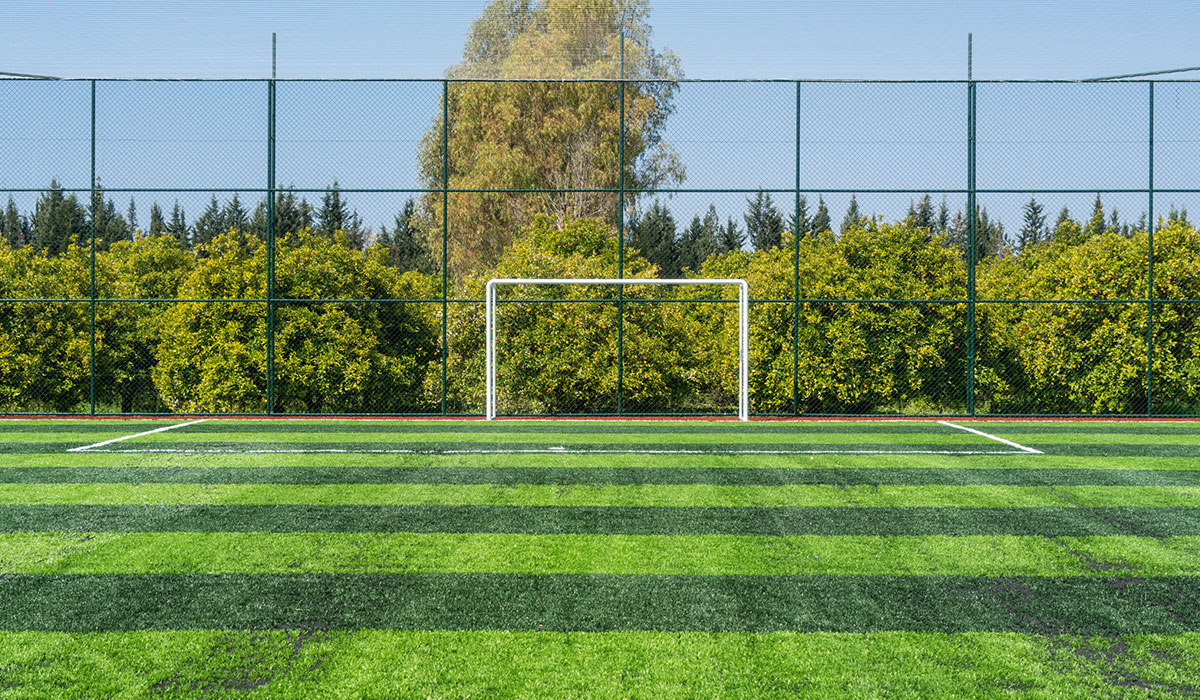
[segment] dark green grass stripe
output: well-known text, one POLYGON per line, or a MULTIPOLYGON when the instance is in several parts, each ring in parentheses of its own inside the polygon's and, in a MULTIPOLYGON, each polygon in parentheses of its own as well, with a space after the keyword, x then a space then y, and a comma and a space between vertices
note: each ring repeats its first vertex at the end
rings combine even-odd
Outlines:
MULTIPOLYGON (((610 451, 615 454, 648 450, 660 450, 667 454, 733 454, 749 451, 774 451, 804 455, 806 451, 825 450, 832 454, 848 454, 855 450, 873 450, 897 455, 914 452, 924 452, 968 455, 979 450, 1044 460, 1048 456, 1112 457, 1165 457, 1200 458, 1200 444, 1123 445, 1119 444, 1032 444, 1026 445, 1045 452, 1046 456, 1028 455, 1001 444, 981 439, 980 444, 898 444, 894 443, 846 444, 731 443, 719 444, 633 444, 597 443, 570 445, 569 449, 577 451, 610 451)), ((497 455, 523 450, 546 450, 562 446, 554 443, 410 443, 406 442, 354 443, 241 442, 237 443, 173 442, 143 442, 134 440, 114 444, 95 452, 102 455, 105 451, 155 454, 152 450, 179 450, 183 454, 208 451, 219 453, 251 453, 255 450, 283 453, 306 451, 317 453, 327 450, 343 450, 349 453, 377 451, 409 450, 434 454, 463 450, 495 450, 497 455)), ((81 442, 0 443, 0 454, 60 454, 71 448, 81 446, 81 442)), ((760 455, 746 454, 747 459, 760 455)))
MULTIPOLYGON (((501 434, 711 434, 823 434, 827 433, 882 434, 947 434, 961 431, 933 422, 870 422, 746 423, 738 421, 650 422, 574 421, 516 422, 452 421, 419 422, 391 421, 257 421, 213 420, 182 429, 189 433, 288 433, 422 434, 426 433, 501 434)), ((0 436, 7 432, 62 434, 113 433, 120 434, 135 433, 177 423, 181 421, 149 421, 74 423, 22 422, 0 424, 0 436)))
POLYGON ((150 483, 293 484, 297 485, 356 484, 636 485, 645 484, 674 485, 701 484, 740 486, 767 485, 909 485, 1106 486, 1200 486, 1200 470, 1103 469, 881 468, 674 468, 670 467, 620 468, 491 467, 288 467, 21 467, 0 469, 0 483, 150 483))
POLYGON ((400 532, 581 534, 914 535, 1026 535, 1059 536, 1120 535, 1162 537, 1200 534, 1200 507, 1048 508, 851 507, 781 508, 523 506, 374 506, 168 505, 26 505, 0 507, 0 531, 7 532, 400 532))
MULTIPOLYGON (((130 440, 99 448, 93 452, 148 452, 161 451, 246 453, 254 451, 316 453, 335 451, 356 452, 383 452, 460 453, 493 452, 497 454, 516 453, 525 450, 548 452, 565 449, 567 454, 573 452, 652 453, 656 452, 705 454, 770 452, 807 454, 817 451, 840 453, 860 451, 875 451, 887 453, 931 452, 968 453, 981 451, 1020 454, 1018 450, 981 438, 979 443, 930 443, 914 444, 892 443, 745 443, 741 442, 719 443, 571 443, 565 446, 559 442, 412 442, 402 441, 380 442, 204 442, 180 436, 149 441, 130 440)), ((63 452, 70 448, 81 447, 85 442, 18 442, 0 443, 0 453, 19 454, 63 452)), ((1186 447, 1200 456, 1200 445, 1186 447)))
POLYGON ((12 575, 0 580, 0 629, 82 632, 152 629, 487 629, 577 631, 655 630, 724 632, 815 631, 862 632, 892 630, 931 632, 1004 631, 1046 634, 1175 634, 1200 630, 1200 579, 1189 577, 1154 578, 1146 580, 858 576, 650 576, 474 574, 350 575, 12 575))

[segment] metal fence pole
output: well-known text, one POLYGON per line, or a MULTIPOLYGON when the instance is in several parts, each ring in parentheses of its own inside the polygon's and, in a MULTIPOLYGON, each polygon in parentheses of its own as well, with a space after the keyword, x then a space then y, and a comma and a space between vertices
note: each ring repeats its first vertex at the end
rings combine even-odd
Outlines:
POLYGON ((96 301, 97 297, 96 280, 96 250, 95 221, 97 213, 96 142, 96 80, 90 81, 91 103, 90 159, 91 163, 91 194, 89 231, 90 245, 90 305, 89 358, 89 413, 94 416, 96 412, 96 301))
MULTIPOLYGON (((619 84, 619 122, 618 161, 618 205, 617 218, 618 240, 618 279, 624 278, 624 234, 625 166, 624 162, 625 122, 625 85, 623 77, 619 84)), ((623 285, 618 284, 618 291, 617 394, 617 414, 622 415, 623 409, 623 285)))
POLYGON ((971 79, 968 83, 967 105, 968 119, 968 185, 967 252, 968 296, 967 373, 968 386, 966 411, 967 415, 975 415, 975 394, 976 315, 976 84, 971 79))
POLYGON ((798 397, 799 393, 798 370, 799 351, 798 342, 798 332, 800 316, 799 254, 800 242, 801 160, 801 84, 798 80, 795 85, 795 220, 793 235, 794 241, 793 328, 793 414, 799 415, 798 397))
POLYGON ((1153 416, 1153 376, 1154 342, 1154 300, 1156 296, 1154 289, 1154 259, 1155 255, 1154 238, 1154 216, 1153 212, 1154 194, 1154 83, 1152 80, 1149 84, 1148 167, 1148 246, 1147 333, 1147 403, 1146 412, 1148 416, 1153 416))
POLYGON ((272 78, 268 83, 267 183, 267 283, 266 287, 267 303, 267 398, 266 414, 275 414, 275 368, 274 363, 276 330, 274 313, 275 309, 275 250, 276 244, 275 203, 276 175, 275 171, 276 141, 276 81, 272 78))
POLYGON ((442 186, 441 190, 442 206, 442 306, 441 343, 441 391, 440 408, 442 416, 447 413, 447 361, 448 327, 447 323, 448 301, 448 194, 448 81, 442 80, 442 104, 442 186))

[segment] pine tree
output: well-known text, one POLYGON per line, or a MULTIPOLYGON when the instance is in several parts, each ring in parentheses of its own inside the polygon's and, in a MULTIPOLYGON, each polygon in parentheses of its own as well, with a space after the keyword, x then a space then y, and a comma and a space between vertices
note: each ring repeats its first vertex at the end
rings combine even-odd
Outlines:
POLYGON ((1068 222, 1072 221, 1070 213, 1067 207, 1065 205, 1060 212, 1055 224, 1055 228, 1056 230, 1064 224, 1068 222))
POLYGON ((294 192, 290 190, 277 192, 275 209, 276 223, 276 237, 312 229, 314 225, 312 208, 303 197, 298 202, 294 192))
POLYGON ((1102 202, 1098 193, 1094 203, 1093 215, 1084 229, 1084 234, 1086 238, 1090 238, 1101 235, 1105 230, 1105 217, 1102 202))
POLYGON ((131 196, 128 208, 126 218, 131 234, 136 237, 138 229, 136 210, 134 199, 131 196))
POLYGON ((240 201, 238 193, 235 192, 232 198, 226 205, 222 211, 221 215, 222 227, 222 233, 235 229, 240 232, 245 233, 247 229, 248 218, 247 213, 240 201))
POLYGON ((1033 197, 1024 207, 1023 224, 1018 236, 1018 251, 1024 251, 1029 246, 1038 244, 1046 238, 1044 208, 1033 197))
POLYGON ((332 185, 323 195, 321 208, 317 211, 315 233, 332 238, 336 236, 339 231, 344 233, 351 247, 356 248, 362 248, 366 239, 366 233, 363 228, 361 220, 356 211, 351 212, 342 198, 336 179, 332 185))
POLYGON ((823 199, 823 196, 819 196, 818 208, 813 218, 811 226, 811 232, 815 235, 831 230, 831 218, 827 207, 823 199))
POLYGON ((1185 207, 1179 209, 1172 203, 1170 207, 1167 220, 1169 224, 1177 223, 1181 222, 1186 223, 1188 220, 1188 215, 1185 207))
POLYGON ((152 237, 164 234, 166 226, 161 209, 155 201, 151 206, 149 227, 148 231, 148 235, 152 237))
POLYGON ((93 229, 98 250, 105 250, 113 243, 124 240, 132 240, 132 231, 124 217, 117 212, 115 205, 111 199, 107 199, 103 190, 98 183, 92 192, 92 203, 93 229))
POLYGON ((186 249, 189 245, 189 240, 188 229, 184 210, 180 206, 176 199, 173 208, 170 221, 165 228, 165 232, 174 238, 180 247, 186 249))
POLYGON ((784 228, 782 215, 774 205, 769 194, 759 190, 754 199, 748 200, 749 210, 744 216, 748 236, 755 250, 768 250, 780 245, 784 228))
POLYGON ((392 231, 383 226, 376 243, 389 252, 390 262, 402 271, 415 270, 426 273, 432 272, 434 268, 433 259, 425 240, 424 233, 419 225, 415 202, 410 198, 405 204, 402 212, 395 217, 395 225, 392 231))
POLYGON ((967 224, 966 219, 961 210, 957 210, 948 231, 951 245, 962 253, 965 257, 967 250, 967 224))
POLYGON ((1147 215, 1145 211, 1143 211, 1134 229, 1136 231, 1147 231, 1147 215))
POLYGON ((718 237, 718 241, 717 252, 723 253, 742 250, 746 240, 745 234, 741 231, 740 227, 733 218, 728 218, 725 226, 720 229, 718 237))
POLYGON ((986 209, 976 205, 976 225, 975 230, 976 252, 976 260, 979 261, 989 257, 995 257, 1001 255, 1005 248, 1005 234, 1002 222, 991 220, 988 215, 986 209))
POLYGON ((938 233, 946 233, 950 224, 950 217, 946 198, 944 195, 939 206, 936 223, 938 233))
POLYGON ((210 204, 195 222, 192 228, 192 243, 196 246, 207 244, 226 231, 221 209, 214 194, 211 199, 210 204))
POLYGON ((917 205, 917 209, 913 214, 913 223, 919 228, 929 229, 927 231, 934 231, 934 203, 929 195, 925 195, 917 205))
POLYGON ((690 225, 685 229, 680 241, 680 263, 683 270, 694 272, 699 271, 704 261, 717 250, 717 234, 720 227, 720 223, 714 207, 710 208, 703 220, 698 216, 694 217, 690 225))
POLYGON ((852 194, 849 206, 840 228, 840 233, 845 234, 851 228, 859 225, 862 217, 857 202, 855 194, 852 194))
POLYGON ((640 252, 642 257, 658 268, 658 277, 669 278, 678 277, 680 273, 679 258, 676 242, 676 224, 669 210, 656 199, 648 211, 633 218, 629 225, 627 244, 640 252))
POLYGON ((10 195, 2 217, 0 221, 0 235, 8 245, 14 248, 18 248, 30 242, 30 226, 28 220, 20 214, 13 199, 10 195))
POLYGON ((64 253, 69 243, 89 245, 87 214, 85 208, 79 204, 74 194, 65 196, 56 181, 52 181, 50 187, 39 199, 35 206, 35 210, 31 223, 31 240, 35 249, 52 254, 64 253))
POLYGON ((811 223, 808 216, 806 197, 802 195, 798 198, 796 211, 789 215, 788 230, 795 232, 797 239, 802 238, 810 233, 811 229, 811 223))

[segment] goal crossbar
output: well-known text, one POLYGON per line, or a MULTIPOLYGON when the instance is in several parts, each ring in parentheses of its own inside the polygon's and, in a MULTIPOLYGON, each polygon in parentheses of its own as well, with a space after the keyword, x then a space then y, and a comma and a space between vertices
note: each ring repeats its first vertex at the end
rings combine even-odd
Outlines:
POLYGON ((529 285, 609 285, 628 286, 651 285, 728 285, 738 286, 738 418, 744 421, 749 419, 748 381, 749 365, 749 353, 748 312, 749 290, 746 280, 721 278, 712 279, 566 278, 497 278, 489 281, 486 286, 485 303, 485 317, 486 420, 493 420, 496 416, 496 321, 497 289, 502 286, 529 285))

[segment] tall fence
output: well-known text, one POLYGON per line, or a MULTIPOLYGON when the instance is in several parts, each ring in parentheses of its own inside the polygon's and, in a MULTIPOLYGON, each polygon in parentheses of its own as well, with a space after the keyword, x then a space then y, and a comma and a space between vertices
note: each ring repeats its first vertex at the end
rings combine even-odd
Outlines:
MULTIPOLYGON (((751 414, 1192 415, 1200 413, 1200 251, 1185 211, 1200 198, 1200 82, 845 81, 93 80, 0 80, 0 190, 6 246, 0 246, 0 411, 15 414, 381 414, 478 415, 483 413, 483 283, 490 277, 722 276, 747 278, 751 286, 751 414)), ((736 413, 735 293, 651 288, 631 284, 584 290, 516 289, 500 300, 499 408, 509 415, 736 413)))

